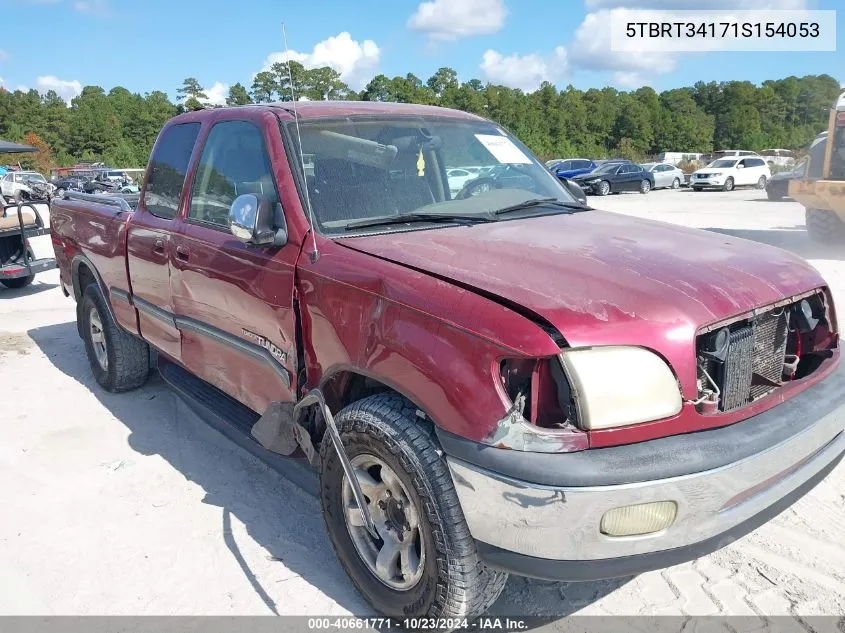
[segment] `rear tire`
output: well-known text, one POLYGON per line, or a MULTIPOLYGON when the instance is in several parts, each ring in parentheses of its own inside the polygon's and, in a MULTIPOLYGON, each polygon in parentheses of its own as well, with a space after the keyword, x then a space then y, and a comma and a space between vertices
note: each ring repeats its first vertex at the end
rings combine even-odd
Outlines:
POLYGON ((757 189, 762 190, 766 189, 767 180, 766 176, 761 176, 758 180, 756 185, 757 189))
POLYGON ((646 180, 643 180, 640 185, 639 189, 639 193, 644 194, 648 194, 651 190, 651 185, 650 181, 646 180))
POLYGON ((673 181, 672 185, 672 189, 679 189, 681 185, 680 179, 679 178, 675 178, 673 181))
POLYGON ((808 234, 811 239, 817 242, 829 244, 837 243, 841 243, 845 241, 845 222, 835 213, 829 210, 815 209, 807 208, 805 214, 805 221, 808 234))
POLYGON ((149 361, 150 355, 147 343, 125 331, 117 325, 107 307, 106 301, 96 284, 91 282, 85 289, 77 310, 77 318, 81 320, 84 343, 91 368, 97 382, 106 390, 112 392, 122 392, 135 389, 143 385, 147 380, 150 368, 149 361))
POLYGON ((9 279, 0 280, 0 284, 10 289, 20 289, 28 286, 35 280, 35 274, 29 276, 9 279))
MULTIPOLYGON (((487 567, 479 558, 455 491, 447 465, 429 431, 421 425, 414 406, 397 394, 385 393, 368 397, 343 409, 334 419, 350 461, 365 463, 377 462, 386 465, 407 493, 400 508, 411 509, 407 521, 419 527, 405 534, 410 543, 419 545, 415 568, 409 563, 408 569, 422 569, 421 575, 408 587, 397 589, 389 586, 390 578, 381 579, 361 552, 360 514, 351 514, 344 492, 346 478, 329 434, 322 440, 320 479, 321 503, 328 532, 339 560, 359 592, 379 612, 389 616, 443 618, 479 616, 500 596, 508 575, 487 567)), ((382 468, 378 466, 359 471, 358 482, 368 481, 368 507, 381 507, 377 500, 390 497, 383 492, 382 468)), ((396 557, 387 568, 401 579, 405 578, 404 555, 396 557)), ((387 547, 387 540, 371 541, 378 552, 387 547)))

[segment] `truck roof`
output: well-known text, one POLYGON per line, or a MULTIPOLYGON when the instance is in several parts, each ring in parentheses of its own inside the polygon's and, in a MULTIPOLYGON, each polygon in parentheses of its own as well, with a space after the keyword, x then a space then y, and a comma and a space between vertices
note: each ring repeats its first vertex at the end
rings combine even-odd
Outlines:
MULTIPOLYGON (((483 118, 467 112, 435 106, 389 102, 355 101, 296 101, 296 112, 301 119, 309 119, 330 118, 361 115, 426 116, 477 120, 483 118)), ((241 106, 230 106, 187 113, 179 117, 193 118, 197 116, 224 110, 233 110, 240 107, 254 109, 265 109, 277 112, 283 111, 292 117, 294 112, 294 104, 290 102, 274 102, 241 106)))

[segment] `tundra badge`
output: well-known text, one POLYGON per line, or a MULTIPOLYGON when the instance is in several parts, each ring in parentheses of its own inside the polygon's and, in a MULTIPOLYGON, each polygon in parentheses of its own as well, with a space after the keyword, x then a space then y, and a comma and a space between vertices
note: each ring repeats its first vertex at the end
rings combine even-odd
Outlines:
POLYGON ((281 363, 286 363, 288 354, 264 337, 246 329, 242 329, 242 333, 244 337, 251 340, 261 347, 265 348, 267 350, 281 363))

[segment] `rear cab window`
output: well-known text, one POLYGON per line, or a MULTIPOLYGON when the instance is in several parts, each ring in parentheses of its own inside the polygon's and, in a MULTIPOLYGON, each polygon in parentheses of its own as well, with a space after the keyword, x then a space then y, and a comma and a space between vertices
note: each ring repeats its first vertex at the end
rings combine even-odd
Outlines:
POLYGON ((197 122, 173 125, 165 130, 157 143, 150 161, 149 173, 141 204, 154 216, 166 219, 172 219, 176 216, 190 159, 202 124, 197 122))

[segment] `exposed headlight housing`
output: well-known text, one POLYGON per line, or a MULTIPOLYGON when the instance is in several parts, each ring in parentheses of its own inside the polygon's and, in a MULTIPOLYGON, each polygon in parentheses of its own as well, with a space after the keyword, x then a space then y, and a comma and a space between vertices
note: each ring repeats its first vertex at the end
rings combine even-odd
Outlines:
POLYGON ((587 430, 595 430, 625 426, 671 417, 681 411, 683 401, 677 380, 667 363, 655 353, 640 347, 618 346, 608 346, 565 350, 559 355, 569 381, 577 408, 579 426, 587 430))

